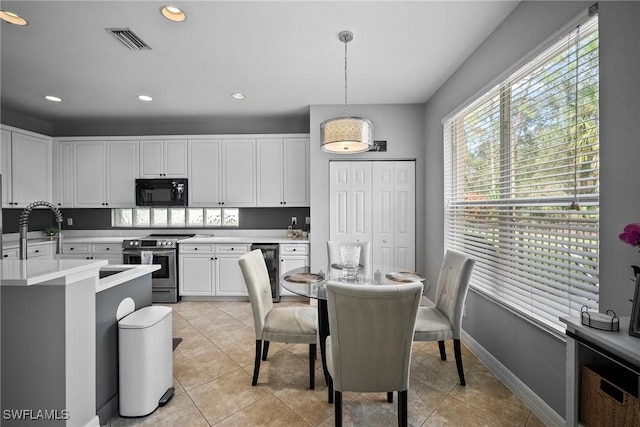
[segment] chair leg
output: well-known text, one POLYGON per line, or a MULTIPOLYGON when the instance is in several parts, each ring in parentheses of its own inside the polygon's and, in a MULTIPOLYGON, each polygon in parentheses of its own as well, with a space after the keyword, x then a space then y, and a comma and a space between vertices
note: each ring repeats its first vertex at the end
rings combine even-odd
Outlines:
POLYGON ((254 374, 253 372, 252 386, 256 386, 257 384, 260 366, 261 353, 262 345, 262 340, 256 340, 255 351, 254 374))
POLYGON ((265 361, 267 360, 267 358, 269 347, 270 342, 268 341, 264 341, 264 347, 262 356, 262 360, 265 361))
POLYGON ((342 416, 342 393, 339 391, 335 391, 335 426, 338 427, 342 427, 343 423, 342 416))
POLYGON ((387 402, 389 403, 393 403, 393 392, 387 392, 387 402))
POLYGON ((462 361, 460 341, 459 339, 455 339, 453 340, 454 346, 454 351, 458 373, 459 375, 460 383, 462 386, 466 386, 462 361))
POLYGON ((328 400, 328 402, 329 404, 334 403, 334 394, 333 381, 331 376, 329 375, 328 374, 327 380, 328 400))
POLYGON ((398 427, 408 427, 408 390, 403 391, 398 391, 398 427))
POLYGON ((309 365, 310 385, 310 389, 314 389, 315 387, 315 364, 316 348, 316 344, 314 343, 309 345, 309 365))
POLYGON ((446 357, 445 342, 443 341, 438 341, 439 348, 440 352, 441 360, 446 361, 446 357))

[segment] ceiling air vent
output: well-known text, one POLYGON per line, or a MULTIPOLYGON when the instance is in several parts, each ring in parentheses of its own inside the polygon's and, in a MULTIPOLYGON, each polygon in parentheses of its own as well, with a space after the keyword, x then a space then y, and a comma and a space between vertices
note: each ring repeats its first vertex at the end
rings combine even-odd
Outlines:
POLYGON ((128 48, 131 50, 151 50, 151 47, 148 45, 138 36, 131 30, 128 28, 106 28, 105 30, 111 34, 128 48))

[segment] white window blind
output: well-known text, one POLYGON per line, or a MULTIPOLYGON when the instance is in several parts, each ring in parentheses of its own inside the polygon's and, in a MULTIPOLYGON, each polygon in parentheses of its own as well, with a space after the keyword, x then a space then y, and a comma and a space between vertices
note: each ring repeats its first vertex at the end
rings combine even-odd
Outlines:
POLYGON ((598 29, 596 16, 587 20, 464 109, 444 122, 445 246, 468 254, 477 260, 470 287, 509 307, 548 330, 563 331, 558 316, 579 315, 582 306, 597 310, 599 289, 599 224, 598 29))

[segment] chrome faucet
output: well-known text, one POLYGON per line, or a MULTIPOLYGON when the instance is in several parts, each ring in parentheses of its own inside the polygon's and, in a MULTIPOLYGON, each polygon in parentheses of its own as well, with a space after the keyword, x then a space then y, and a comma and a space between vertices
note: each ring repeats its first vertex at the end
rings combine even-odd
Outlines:
POLYGON ((49 207, 53 212, 58 225, 58 233, 56 249, 56 254, 62 254, 62 236, 61 227, 63 219, 61 212, 56 206, 49 202, 43 201, 37 201, 28 205, 21 213, 19 221, 20 234, 19 247, 19 259, 23 260, 27 258, 27 245, 28 223, 30 214, 34 208, 42 206, 49 207))

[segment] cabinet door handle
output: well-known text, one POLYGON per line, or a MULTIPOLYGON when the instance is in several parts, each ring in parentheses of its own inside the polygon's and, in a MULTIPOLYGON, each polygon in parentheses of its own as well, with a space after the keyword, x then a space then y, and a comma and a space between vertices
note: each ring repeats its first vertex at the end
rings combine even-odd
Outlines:
POLYGON ((39 250, 35 250, 35 253, 39 253, 40 251, 39 250))
POLYGON ((197 247, 193 249, 197 251, 199 249, 197 247))
POLYGON ((75 249, 72 247, 68 249, 71 250, 71 251, 75 249))
POLYGON ((8 257, 8 254, 3 254, 3 257, 6 258, 8 257))
POLYGON ((108 247, 104 250, 108 251, 111 249, 108 247))

